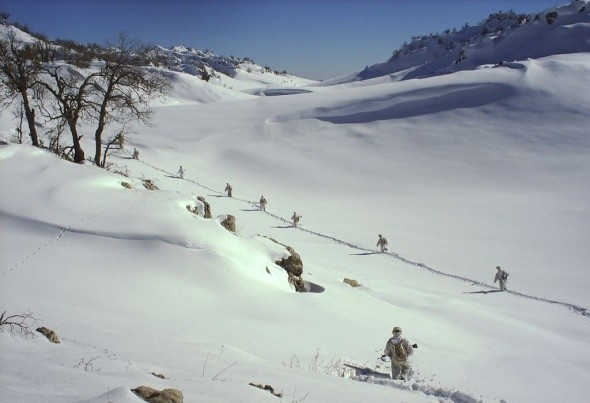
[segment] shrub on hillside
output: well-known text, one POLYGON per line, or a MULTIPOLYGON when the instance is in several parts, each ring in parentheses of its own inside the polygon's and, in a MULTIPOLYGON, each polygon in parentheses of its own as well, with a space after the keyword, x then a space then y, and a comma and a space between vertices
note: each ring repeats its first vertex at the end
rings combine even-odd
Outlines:
POLYGON ((546 14, 546 20, 549 25, 550 25, 554 22, 558 15, 558 14, 556 11, 552 11, 546 14))

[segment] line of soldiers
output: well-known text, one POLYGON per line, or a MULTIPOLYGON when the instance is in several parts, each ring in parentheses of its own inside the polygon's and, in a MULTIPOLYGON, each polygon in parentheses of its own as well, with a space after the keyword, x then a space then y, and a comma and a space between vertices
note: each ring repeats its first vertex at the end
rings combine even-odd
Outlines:
MULTIPOLYGON (((505 291, 509 274, 506 271, 502 270, 500 266, 496 266, 497 272, 494 279, 494 283, 499 282, 500 291, 505 291)), ((378 238, 376 246, 380 248, 381 253, 385 253, 389 250, 387 249, 388 241, 382 234, 378 234, 378 238)), ((299 221, 303 217, 294 212, 291 218, 293 223, 293 227, 297 228, 299 221)), ((266 207, 267 201, 262 194, 259 203, 260 210, 266 212, 266 207)), ((232 198, 232 186, 228 183, 226 183, 225 191, 228 197, 232 198)), ((181 165, 178 171, 178 176, 183 180, 185 171, 181 165)), ((139 160, 139 151, 134 147, 133 158, 139 160)))
MULTIPOLYGON (((402 330, 400 326, 395 326, 392 331, 392 336, 387 342, 381 359, 383 360, 388 356, 391 363, 390 378, 393 380, 406 380, 409 372, 411 368, 408 360, 418 346, 415 344, 410 344, 408 340, 402 337, 402 330)), ((505 292, 508 277, 508 273, 499 266, 496 266, 497 272, 494 279, 494 283, 499 282, 500 290, 505 292)), ((381 253, 387 253, 388 240, 382 234, 378 234, 378 238, 376 246, 380 248, 381 253)), ((259 206, 260 210, 266 212, 267 201, 262 194, 259 201, 259 206)), ((294 212, 291 218, 293 222, 293 227, 297 228, 299 220, 303 217, 294 212)), ((226 183, 225 191, 228 197, 232 198, 232 186, 228 183, 226 183)), ((179 177, 183 179, 185 171, 181 165, 178 172, 179 177)), ((138 160, 139 152, 134 148, 133 158, 138 160)))
MULTIPOLYGON (((262 211, 266 212, 266 206, 268 202, 267 201, 263 195, 261 195, 259 202, 259 209, 262 211)), ((293 223, 293 227, 297 227, 299 220, 303 217, 294 212, 291 218, 291 219, 293 223)), ((233 189, 231 185, 227 182, 224 191, 226 192, 227 196, 231 198, 233 189)))

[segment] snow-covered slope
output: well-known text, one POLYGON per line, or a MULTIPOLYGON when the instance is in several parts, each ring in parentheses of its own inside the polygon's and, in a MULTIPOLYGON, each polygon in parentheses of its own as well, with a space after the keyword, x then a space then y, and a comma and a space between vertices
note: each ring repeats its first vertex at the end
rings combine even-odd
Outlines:
MULTIPOLYGON (((172 96, 156 106, 155 127, 139 127, 113 168, 129 172, 129 178, 87 165, 75 165, 27 145, 0 143, 0 311, 9 314, 32 312, 40 325, 57 330, 62 344, 52 345, 44 337, 26 338, 4 326, 0 332, 0 402, 139 402, 129 389, 141 385, 182 390, 186 402, 275 402, 280 399, 248 384, 270 384, 287 401, 328 402, 403 401, 510 401, 519 402, 586 401, 590 379, 590 308, 587 241, 590 237, 590 137, 590 95, 581 89, 590 87, 590 53, 581 51, 403 82, 385 76, 344 85, 264 92, 291 96, 259 97, 213 85, 176 71, 172 96), (405 336, 417 344, 410 381, 388 381, 387 364, 378 359, 394 324, 403 327, 405 336), (310 293, 295 293, 275 261, 286 253, 266 236, 293 247, 303 257, 303 279, 315 285, 310 293), (492 284, 496 264, 509 271, 508 293, 495 292, 492 284), (197 206, 196 196, 204 196, 213 208, 213 219, 198 217, 185 208, 197 206), (237 218, 237 235, 226 231, 219 223, 229 213, 237 218), (389 238, 389 254, 374 252, 378 232, 389 238), (293 210, 303 216, 297 230, 289 225, 293 210), (151 178, 161 190, 148 192, 140 183, 151 178), (262 193, 268 201, 267 212, 258 211, 256 203, 262 193), (232 184, 234 198, 223 197, 226 181, 232 184), (139 162, 128 157, 134 146, 141 152, 139 162), (344 285, 343 278, 357 279, 361 287, 344 285), (186 169, 184 180, 174 176, 180 164, 186 169), (122 188, 121 181, 132 183, 133 189, 122 188)), ((0 135, 9 139, 15 125, 7 112, 0 117, 0 135)), ((91 149, 92 128, 81 128, 83 146, 91 149)))
MULTIPOLYGON (((183 46, 176 46, 169 49, 157 46, 154 51, 154 60, 157 68, 174 83, 172 90, 168 95, 170 99, 174 98, 176 104, 195 103, 206 103, 244 99, 251 99, 255 95, 263 94, 267 89, 271 91, 299 91, 301 87, 315 84, 316 81, 291 75, 286 72, 279 72, 268 67, 263 67, 256 64, 249 58, 224 57, 209 51, 205 51, 183 46)), ((25 43, 36 41, 38 38, 11 25, 0 25, 0 38, 7 38, 10 33, 15 34, 18 41, 25 43)), ((56 46, 60 46, 58 41, 52 41, 41 35, 34 34, 56 46)), ((85 46, 80 43, 76 46, 85 46)))
POLYGON ((540 13, 531 15, 517 14, 510 12, 493 14, 476 26, 465 26, 459 30, 448 30, 441 34, 435 34, 413 37, 411 42, 401 47, 388 61, 367 67, 363 71, 346 76, 324 81, 321 85, 329 85, 374 78, 384 76, 390 76, 396 80, 422 78, 464 70, 470 70, 483 65, 492 65, 531 58, 535 59, 551 55, 590 51, 590 7, 587 0, 578 0, 562 6, 552 8, 540 13))
POLYGON ((256 64, 249 58, 237 58, 233 56, 227 57, 217 55, 209 51, 205 51, 183 46, 176 46, 169 49, 158 47, 157 52, 163 64, 170 70, 184 73, 201 78, 205 78, 209 83, 238 91, 257 89, 262 89, 268 86, 279 87, 299 87, 315 83, 315 81, 294 76, 284 72, 279 72, 268 67, 263 67, 256 64))

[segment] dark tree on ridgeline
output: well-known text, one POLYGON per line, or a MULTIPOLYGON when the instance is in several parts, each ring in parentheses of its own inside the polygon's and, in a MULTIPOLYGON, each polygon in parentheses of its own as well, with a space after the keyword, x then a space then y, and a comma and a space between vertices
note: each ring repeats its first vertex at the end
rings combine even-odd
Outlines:
POLYGON ((20 99, 29 130, 29 135, 34 146, 40 147, 39 137, 35 125, 35 112, 32 101, 32 92, 37 81, 41 70, 43 52, 39 52, 41 44, 37 42, 26 43, 18 39, 17 34, 13 31, 8 33, 5 39, 0 39, 0 82, 2 99, 8 103, 16 98, 20 99))
POLYGON ((98 75, 93 80, 95 99, 92 103, 93 113, 97 123, 95 134, 95 155, 94 160, 96 165, 104 167, 106 158, 106 153, 101 157, 104 131, 108 124, 112 122, 118 123, 124 126, 131 121, 138 121, 143 124, 150 125, 153 111, 149 106, 149 101, 166 91, 169 86, 168 80, 156 71, 152 71, 148 66, 151 62, 151 57, 153 48, 130 38, 124 33, 120 33, 115 44, 109 44, 100 56, 98 75))

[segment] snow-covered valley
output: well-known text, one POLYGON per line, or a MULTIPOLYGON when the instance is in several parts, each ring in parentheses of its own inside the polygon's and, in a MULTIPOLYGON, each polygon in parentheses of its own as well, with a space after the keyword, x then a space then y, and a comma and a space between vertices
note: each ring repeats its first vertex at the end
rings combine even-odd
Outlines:
MULTIPOLYGON (((140 402, 130 389, 141 385, 182 390, 185 402, 307 402, 425 401, 586 402, 590 377, 590 277, 586 268, 590 259, 590 94, 590 53, 581 49, 579 53, 557 54, 405 81, 387 75, 335 85, 316 85, 308 80, 265 83, 255 70, 240 84, 216 85, 182 72, 169 72, 175 83, 167 98, 155 103, 154 127, 137 126, 122 154, 112 157, 113 169, 129 173, 125 176, 87 164, 73 164, 31 145, 0 143, 0 314, 32 313, 39 325, 54 329, 62 339, 59 345, 0 327, 0 402, 140 402), (379 360, 394 325, 403 327, 404 336, 419 346, 411 358, 412 376, 408 381, 388 380, 389 363, 379 360), (286 257, 284 248, 269 238, 294 248, 303 260, 303 277, 310 292, 296 292, 276 260, 286 257), (499 292, 493 281, 497 264, 510 273, 507 292, 499 292), (380 233, 389 239, 389 253, 379 253, 375 244, 380 233), (228 231, 220 223, 228 214, 236 218, 236 233, 228 231), (211 205, 213 218, 203 218, 200 195, 211 205), (281 398, 248 384, 271 385, 281 398), (289 220, 294 211, 303 216, 296 229, 289 220), (143 180, 150 179, 160 190, 146 190, 143 180), (257 207, 262 194, 268 201, 265 213, 257 207), (233 198, 225 197, 226 182, 233 186, 233 198), (344 278, 358 280, 358 288, 344 283, 344 278), (131 158, 133 147, 140 151, 139 160, 131 158), (185 178, 176 176, 180 164, 185 178), (197 206, 199 215, 186 210, 197 206)), ((0 116, 0 132, 7 141, 15 125, 7 113, 0 116)), ((91 133, 82 142, 91 150, 91 133)))

